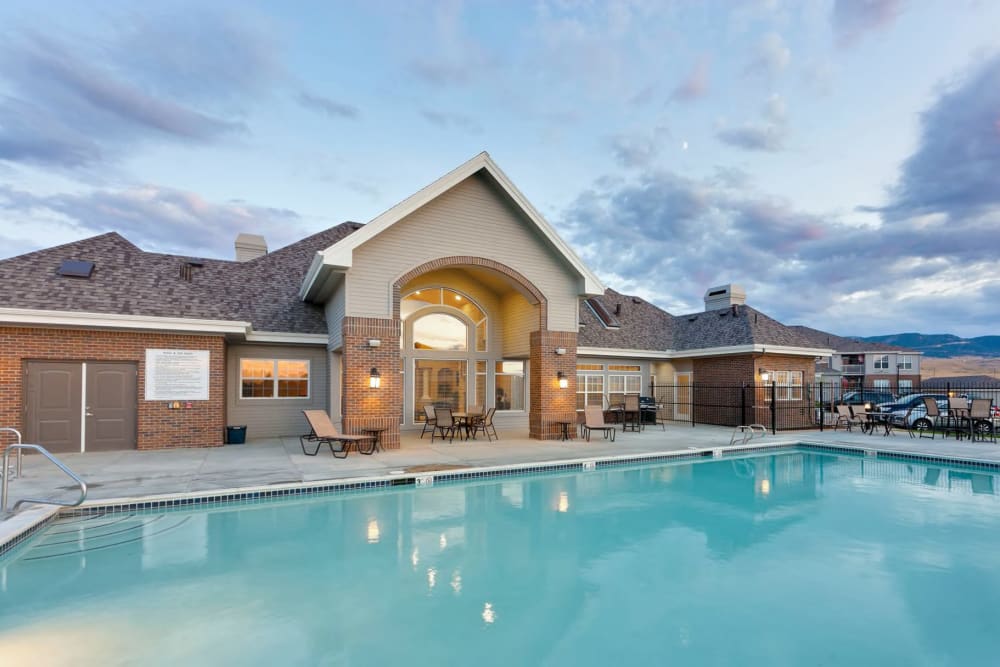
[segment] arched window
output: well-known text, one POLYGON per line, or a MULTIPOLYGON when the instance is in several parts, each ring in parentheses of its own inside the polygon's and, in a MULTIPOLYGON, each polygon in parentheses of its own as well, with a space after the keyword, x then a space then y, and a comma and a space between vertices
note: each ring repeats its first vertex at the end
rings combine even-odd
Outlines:
MULTIPOLYGON (((485 352, 487 347, 487 318, 483 309, 469 297, 445 286, 415 290, 401 298, 400 313, 401 319, 405 320, 424 308, 437 306, 457 310, 471 320, 475 327, 475 339, 474 346, 476 352, 485 352)), ((440 335, 457 331, 454 324, 439 318, 439 320, 420 324, 428 338, 418 337, 418 321, 413 322, 414 349, 449 350, 468 350, 468 342, 459 347, 450 346, 442 347, 436 342, 440 335)), ((437 313, 445 317, 450 317, 442 313, 437 313)), ((421 321, 429 316, 423 316, 421 321)), ((451 316, 452 320, 459 319, 451 316)), ((446 336, 444 340, 451 340, 446 336)))
POLYGON ((418 318, 413 324, 413 349, 427 350, 466 351, 468 346, 468 327, 466 323, 457 317, 445 313, 433 312, 418 318))

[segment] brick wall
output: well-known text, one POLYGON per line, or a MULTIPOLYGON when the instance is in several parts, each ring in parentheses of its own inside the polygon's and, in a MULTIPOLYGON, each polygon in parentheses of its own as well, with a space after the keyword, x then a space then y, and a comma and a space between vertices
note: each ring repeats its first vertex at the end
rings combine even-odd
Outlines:
MULTIPOLYGON (((210 447, 223 445, 225 418, 225 342, 222 336, 208 336, 106 331, 0 327, 0 426, 13 426, 23 433, 25 429, 23 396, 25 367, 27 361, 112 361, 136 363, 138 372, 137 448, 143 450, 183 447, 210 447), (147 348, 205 350, 210 351, 210 392, 208 401, 195 401, 191 409, 169 409, 164 401, 145 401, 145 353, 147 348)), ((1 448, 11 440, 3 436, 1 448)))
POLYGON ((400 425, 402 417, 403 397, 400 345, 401 322, 397 319, 345 317, 343 323, 343 366, 342 427, 345 433, 360 434, 365 427, 386 429, 380 436, 381 446, 388 449, 398 449, 400 445, 400 425), (370 375, 372 367, 379 370, 381 384, 379 388, 370 388, 370 375), (369 339, 379 339, 379 347, 370 347, 369 339))
POLYGON ((539 439, 555 439, 561 436, 559 421, 577 422, 576 397, 577 334, 573 332, 542 331, 530 332, 530 374, 529 381, 531 400, 529 415, 529 437, 539 439), (566 376, 569 385, 564 389, 559 387, 558 380, 559 371, 566 376), (556 348, 566 348, 566 354, 556 355, 556 348))
POLYGON ((693 384, 692 397, 694 418, 696 422, 735 426, 744 422, 771 425, 771 409, 768 392, 761 388, 748 393, 747 414, 742 413, 743 400, 739 389, 744 384, 751 386, 764 384, 759 375, 761 369, 769 371, 803 371, 802 400, 782 400, 777 402, 779 428, 803 428, 812 426, 813 419, 806 389, 814 380, 815 370, 814 358, 777 355, 758 356, 747 354, 693 359, 693 384))

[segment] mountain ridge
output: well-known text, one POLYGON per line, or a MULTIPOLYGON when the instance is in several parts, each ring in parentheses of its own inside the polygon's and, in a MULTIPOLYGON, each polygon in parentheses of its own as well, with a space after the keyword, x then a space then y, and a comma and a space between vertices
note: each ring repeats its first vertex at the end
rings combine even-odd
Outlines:
POLYGON ((1000 335, 994 335, 964 338, 951 334, 923 334, 915 332, 902 333, 863 337, 857 337, 857 340, 900 346, 923 352, 926 357, 949 358, 964 356, 1000 357, 1000 335))

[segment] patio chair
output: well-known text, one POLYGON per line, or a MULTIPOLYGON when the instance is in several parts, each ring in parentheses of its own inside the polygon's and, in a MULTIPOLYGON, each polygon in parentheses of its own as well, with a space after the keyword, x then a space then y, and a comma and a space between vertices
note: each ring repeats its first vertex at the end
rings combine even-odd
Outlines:
POLYGON ((323 444, 327 444, 335 458, 346 458, 348 454, 348 447, 353 443, 360 454, 373 454, 375 441, 374 436, 362 435, 351 435, 339 433, 337 429, 330 419, 325 410, 303 410, 304 415, 310 427, 310 433, 299 437, 300 445, 304 454, 310 456, 316 456, 323 444), (316 443, 315 449, 311 452, 307 451, 305 444, 307 442, 316 443), (333 448, 336 442, 337 448, 333 448))
POLYGON ((590 442, 590 431, 595 430, 602 431, 605 439, 609 437, 613 443, 615 439, 616 428, 612 425, 605 424, 603 412, 599 406, 587 406, 585 409, 585 421, 582 425, 585 435, 587 441, 590 442))
POLYGON ((640 431, 642 428, 639 395, 635 394, 628 394, 624 396, 623 419, 623 431, 627 430, 640 431))
POLYGON ((427 430, 431 430, 433 439, 433 432, 436 420, 435 417, 435 407, 430 404, 425 404, 424 407, 425 419, 420 437, 421 439, 427 430))
POLYGON ((490 408, 485 414, 474 419, 470 422, 470 432, 473 439, 476 435, 480 431, 487 435, 489 443, 493 438, 499 439, 493 422, 493 418, 496 408, 490 408), (492 437, 491 436, 492 429, 492 437))
POLYGON ((452 442, 457 428, 457 424, 453 416, 451 408, 447 407, 439 407, 435 409, 435 424, 432 433, 432 444, 436 435, 440 432, 440 438, 448 437, 450 442, 452 442))
POLYGON ((925 413, 926 419, 930 426, 929 428, 921 428, 919 418, 915 420, 911 428, 918 432, 919 437, 925 438, 924 432, 930 431, 931 435, 931 439, 935 439, 935 430, 941 425, 942 415, 937 402, 932 396, 923 396, 922 400, 925 413))
POLYGON ((834 425, 835 431, 841 424, 850 432, 855 425, 860 426, 862 423, 861 417, 853 415, 853 412, 848 405, 840 404, 835 406, 836 408, 837 418, 834 425))
POLYGON ((969 418, 969 402, 967 398, 963 397, 948 397, 948 414, 946 424, 946 436, 949 431, 954 432, 957 438, 961 439, 965 430, 963 425, 969 418))
POLYGON ((969 410, 970 427, 972 432, 972 439, 980 438, 984 440, 993 434, 993 423, 991 419, 992 407, 992 399, 988 398, 973 398, 969 410))

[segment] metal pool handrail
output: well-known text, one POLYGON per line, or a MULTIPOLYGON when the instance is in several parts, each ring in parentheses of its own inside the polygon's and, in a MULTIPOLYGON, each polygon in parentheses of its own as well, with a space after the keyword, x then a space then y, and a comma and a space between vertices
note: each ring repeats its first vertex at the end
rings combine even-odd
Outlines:
POLYGON ((20 458, 21 451, 25 449, 33 450, 43 455, 77 483, 80 488, 80 497, 74 502, 69 503, 48 499, 21 498, 15 504, 13 509, 16 513, 19 506, 24 503, 30 502, 70 507, 77 506, 85 501, 87 493, 87 484, 63 463, 41 446, 32 444, 23 444, 19 442, 8 446, 3 455, 2 466, 0 470, 0 513, 6 513, 10 480, 8 478, 8 468, 10 452, 16 449, 20 458))
MULTIPOLYGON (((23 451, 18 450, 18 455, 16 461, 16 465, 15 478, 21 476, 22 470, 23 451)), ((17 443, 19 446, 22 442, 22 437, 20 432, 16 429, 8 427, 0 427, 0 432, 9 432, 15 434, 17 438, 17 443)), ((6 470, 7 466, 5 462, 4 469, 6 470)))

